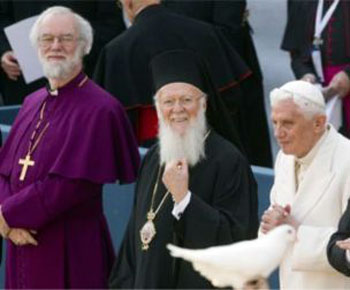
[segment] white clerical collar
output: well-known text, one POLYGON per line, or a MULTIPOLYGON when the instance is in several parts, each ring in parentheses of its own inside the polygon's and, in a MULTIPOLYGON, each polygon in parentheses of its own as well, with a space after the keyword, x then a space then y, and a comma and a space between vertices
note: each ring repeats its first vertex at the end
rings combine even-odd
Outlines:
POLYGON ((327 125, 326 129, 322 136, 321 137, 313 147, 304 157, 300 158, 295 157, 295 161, 300 164, 307 167, 310 165, 317 153, 322 144, 328 135, 329 133, 330 127, 331 126, 327 125))
POLYGON ((48 89, 49 94, 52 96, 58 96, 58 89, 48 89))

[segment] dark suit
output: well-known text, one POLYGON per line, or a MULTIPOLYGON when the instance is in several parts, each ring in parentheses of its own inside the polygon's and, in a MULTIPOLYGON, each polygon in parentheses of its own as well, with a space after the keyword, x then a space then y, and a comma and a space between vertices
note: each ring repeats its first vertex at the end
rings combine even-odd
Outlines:
POLYGON ((328 244, 327 251, 327 256, 330 264, 337 270, 347 276, 350 276, 350 263, 346 259, 346 255, 345 250, 340 249, 336 244, 337 241, 344 240, 350 237, 350 200, 348 203, 346 210, 342 216, 339 223, 337 232, 332 235, 328 244))

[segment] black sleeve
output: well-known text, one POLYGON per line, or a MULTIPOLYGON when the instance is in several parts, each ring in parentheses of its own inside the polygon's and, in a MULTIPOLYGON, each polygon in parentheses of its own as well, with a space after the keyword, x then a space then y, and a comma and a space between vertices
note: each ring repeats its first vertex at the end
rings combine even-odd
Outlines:
POLYGON ((134 246, 135 244, 135 227, 136 217, 138 212, 136 206, 137 196, 138 192, 143 192, 139 190, 140 186, 141 173, 143 172, 144 165, 148 162, 151 151, 150 149, 144 158, 139 171, 139 178, 136 183, 133 207, 132 213, 127 226, 123 240, 112 269, 109 278, 109 289, 133 289, 135 284, 136 258, 136 254, 134 246))
POLYGON ((246 0, 228 0, 224 1, 214 1, 213 16, 213 24, 228 28, 233 32, 237 32, 241 30, 243 17, 245 10, 246 4, 246 0))
POLYGON ((105 45, 115 37, 125 30, 125 26, 123 21, 121 9, 117 7, 115 0, 105 0, 101 1, 97 0, 95 2, 95 10, 94 17, 89 20, 94 30, 94 40, 92 50, 89 55, 89 57, 85 60, 86 68, 85 66, 86 72, 89 76, 93 75, 96 62, 100 52, 105 45))
POLYGON ((14 22, 13 15, 12 5, 12 1, 4 0, 0 0, 0 58, 6 50, 10 50, 10 46, 8 42, 3 29, 14 22))
POLYGON ((310 52, 308 51, 309 43, 309 39, 306 34, 306 30, 310 25, 310 19, 311 15, 309 10, 313 9, 312 3, 303 3, 309 1, 288 0, 287 5, 287 21, 282 41, 281 48, 289 52, 291 61, 291 67, 296 78, 299 79, 308 73, 315 74, 311 58, 310 52))
POLYGON ((304 53, 302 53, 296 50, 290 52, 291 62, 291 66, 296 79, 298 79, 302 78, 305 74, 310 73, 317 75, 316 74, 312 63, 311 56, 304 53))
POLYGON ((242 156, 235 162, 226 162, 217 172, 217 178, 213 190, 214 194, 210 203, 205 202, 199 195, 193 193, 189 204, 180 220, 176 224, 176 232, 179 242, 183 247, 192 248, 202 248, 209 247, 214 245, 227 244, 242 240, 255 238, 258 228, 257 205, 257 199, 255 181, 252 177, 250 168, 242 156))
POLYGON ((336 244, 337 241, 346 239, 350 237, 350 202, 348 202, 347 208, 341 218, 339 223, 337 232, 334 233, 331 237, 327 247, 327 256, 329 262, 333 268, 347 276, 350 276, 350 263, 346 259, 346 255, 345 250, 339 248, 336 244))
POLYGON ((105 88, 105 64, 106 58, 105 60, 106 54, 106 48, 104 48, 100 51, 98 59, 95 66, 93 76, 93 80, 99 85, 104 88, 105 88))

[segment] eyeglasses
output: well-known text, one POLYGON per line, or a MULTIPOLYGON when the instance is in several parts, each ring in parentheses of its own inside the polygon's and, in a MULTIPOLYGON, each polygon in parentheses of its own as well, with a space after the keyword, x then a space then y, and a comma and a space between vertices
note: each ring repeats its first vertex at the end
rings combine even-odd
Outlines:
POLYGON ((70 34, 65 34, 67 35, 61 35, 57 36, 51 35, 44 35, 40 37, 39 38, 39 45, 44 48, 46 48, 52 45, 55 42, 56 38, 58 42, 64 46, 68 46, 72 45, 74 41, 80 40, 80 38, 77 38, 70 34))
POLYGON ((168 97, 170 98, 165 97, 165 98, 159 101, 160 105, 166 108, 173 108, 178 101, 181 107, 183 107, 187 108, 193 106, 198 100, 204 96, 205 95, 202 95, 198 97, 186 96, 185 96, 178 98, 179 99, 168 97))

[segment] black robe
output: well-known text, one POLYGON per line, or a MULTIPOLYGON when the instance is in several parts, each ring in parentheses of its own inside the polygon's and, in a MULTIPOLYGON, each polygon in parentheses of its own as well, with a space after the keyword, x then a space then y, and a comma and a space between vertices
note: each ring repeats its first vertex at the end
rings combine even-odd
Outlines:
MULTIPOLYGON (((15 0, 0 0, 0 57, 5 52, 11 49, 3 30, 7 26, 31 16, 39 14, 47 8, 56 5, 62 5, 72 9, 72 10, 88 20, 91 24, 94 30, 94 41, 91 53, 84 58, 84 71, 90 76, 92 75, 99 52, 105 44, 118 34, 122 32, 125 28, 122 18, 122 13, 113 0, 66 0, 62 1, 46 0, 38 0, 34 1, 24 0, 19 1, 15 0)), ((0 79, 5 105, 21 104, 25 96, 43 86, 46 81, 42 79, 34 82, 26 86, 22 76, 16 81, 11 81, 0 67, 0 79)))
MULTIPOLYGON (((155 225, 157 233, 148 250, 142 251, 139 231, 146 221, 146 215, 150 208, 152 194, 157 178, 159 167, 158 146, 151 148, 144 159, 139 178, 137 182, 134 209, 121 248, 110 277, 110 288, 117 288, 212 288, 211 284, 197 273, 190 264, 179 259, 172 258, 165 247, 167 243, 173 243, 183 247, 194 248, 204 248, 216 245, 227 244, 242 240, 256 237, 258 226, 256 184, 249 166, 246 160, 233 145, 212 131, 205 144, 206 158, 189 170, 189 189, 192 193, 191 200, 178 222, 171 213, 173 206, 173 200, 168 196, 155 219, 155 225)), ((155 208, 157 207, 166 190, 161 180, 155 196, 155 208)))
POLYGON ((153 82, 149 66, 151 60, 157 55, 163 52, 176 49, 188 49, 200 54, 207 61, 216 89, 220 90, 222 98, 225 99, 226 106, 231 108, 231 116, 235 125, 240 126, 237 115, 243 114, 240 103, 242 92, 238 84, 252 73, 238 54, 221 33, 210 25, 172 12, 160 5, 151 5, 142 10, 136 17, 132 26, 122 34, 109 43, 102 51, 97 64, 94 76, 95 81, 120 100, 126 108, 135 128, 137 127, 137 117, 139 107, 152 106, 154 93, 153 82))
POLYGON ((184 1, 178 0, 163 0, 162 3, 171 10, 189 17, 204 21, 213 25, 220 30, 227 40, 232 45, 252 71, 252 75, 240 83, 240 87, 243 92, 241 103, 241 109, 236 119, 239 123, 238 130, 244 147, 250 163, 261 166, 272 167, 272 158, 271 149, 267 119, 265 109, 262 73, 251 34, 251 29, 247 19, 246 0, 188 0, 184 1))
POLYGON ((151 60, 157 55, 166 51, 178 49, 189 49, 200 54, 208 61, 209 69, 217 89, 233 88, 242 79, 251 74, 248 68, 236 52, 218 32, 207 24, 193 20, 171 12, 160 5, 151 5, 142 10, 136 17, 132 26, 105 46, 101 53, 95 71, 94 80, 119 99, 126 108, 142 105, 152 105, 154 92, 152 79, 149 66, 151 60))
POLYGON ((350 202, 349 200, 347 207, 340 220, 338 227, 338 229, 331 237, 327 247, 327 256, 329 262, 333 268, 347 276, 350 276, 350 263, 346 259, 346 255, 345 250, 340 249, 336 244, 337 241, 344 240, 350 238, 350 202))
MULTIPOLYGON (((313 42, 315 20, 318 1, 314 0, 305 1, 295 0, 288 0, 287 12, 288 12, 287 22, 281 47, 291 53, 291 66, 296 78, 300 78, 307 73, 315 73, 311 58, 312 40, 313 42)), ((350 78, 350 2, 346 0, 340 0, 339 4, 326 27, 323 31, 321 36, 325 43, 320 47, 322 56, 323 66, 332 65, 349 64, 345 71, 350 78)), ((325 13, 333 1, 325 0, 324 12, 325 13)))

